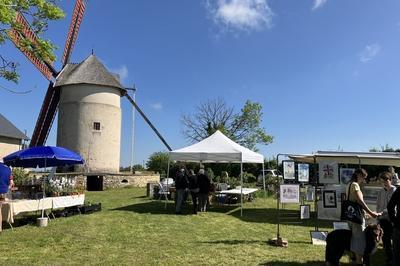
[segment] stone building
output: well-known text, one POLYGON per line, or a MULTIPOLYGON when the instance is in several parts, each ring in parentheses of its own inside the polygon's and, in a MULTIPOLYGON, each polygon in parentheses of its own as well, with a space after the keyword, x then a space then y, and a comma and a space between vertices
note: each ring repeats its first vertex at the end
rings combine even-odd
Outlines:
POLYGON ((19 150, 23 148, 22 146, 24 140, 28 140, 29 138, 17 128, 8 120, 1 114, 0 115, 0 161, 2 162, 3 161, 3 157, 11 153, 19 150))
POLYGON ((88 173, 118 173, 120 164, 121 122, 121 96, 125 95, 125 90, 119 81, 119 77, 110 73, 104 66, 94 55, 90 55, 89 57, 79 64, 68 64, 61 72, 56 80, 55 87, 59 87, 61 92, 60 97, 58 117, 57 146, 65 147, 79 153, 85 160, 85 166, 79 166, 73 170, 88 173))

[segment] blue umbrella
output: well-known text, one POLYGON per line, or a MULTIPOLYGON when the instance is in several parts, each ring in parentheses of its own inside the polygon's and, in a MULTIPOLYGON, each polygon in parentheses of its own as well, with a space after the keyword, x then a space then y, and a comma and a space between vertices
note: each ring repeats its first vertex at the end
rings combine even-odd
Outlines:
POLYGON ((18 151, 4 157, 3 160, 6 165, 16 167, 33 168, 40 167, 38 168, 70 165, 77 164, 82 164, 85 162, 80 155, 72 151, 62 147, 48 146, 38 146, 18 151))

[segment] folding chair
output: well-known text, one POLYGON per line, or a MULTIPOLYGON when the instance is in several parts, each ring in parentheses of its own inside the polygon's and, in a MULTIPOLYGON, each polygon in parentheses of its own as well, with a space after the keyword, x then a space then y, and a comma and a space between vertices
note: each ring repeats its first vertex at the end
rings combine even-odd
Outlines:
POLYGON ((164 199, 168 200, 168 195, 171 193, 168 191, 168 187, 166 185, 165 189, 162 184, 159 182, 158 181, 159 191, 159 195, 160 199, 159 197, 160 201, 163 197, 161 196, 164 196, 164 199))

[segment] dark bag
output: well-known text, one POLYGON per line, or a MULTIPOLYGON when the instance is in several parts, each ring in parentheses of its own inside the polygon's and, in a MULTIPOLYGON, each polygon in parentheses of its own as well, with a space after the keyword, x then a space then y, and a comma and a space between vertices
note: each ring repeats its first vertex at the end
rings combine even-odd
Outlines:
POLYGON ((349 198, 351 183, 349 186, 347 199, 342 202, 341 211, 341 220, 344 220, 353 222, 358 224, 362 224, 363 222, 363 215, 361 207, 358 203, 350 201, 349 198))

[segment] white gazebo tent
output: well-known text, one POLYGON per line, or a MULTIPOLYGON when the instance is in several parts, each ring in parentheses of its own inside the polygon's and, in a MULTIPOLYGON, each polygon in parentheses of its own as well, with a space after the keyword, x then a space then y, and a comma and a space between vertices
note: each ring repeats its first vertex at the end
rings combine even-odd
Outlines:
MULTIPOLYGON (((169 167, 170 161, 192 162, 207 163, 240 163, 241 175, 241 195, 243 195, 243 163, 258 163, 262 164, 263 184, 265 191, 264 162, 264 156, 258 153, 252 151, 234 142, 219 131, 217 131, 207 138, 193 145, 185 147, 181 149, 175 150, 169 152, 169 159, 167 175, 169 175, 169 167)), ((243 196, 241 196, 241 216, 243 212, 243 196)))

